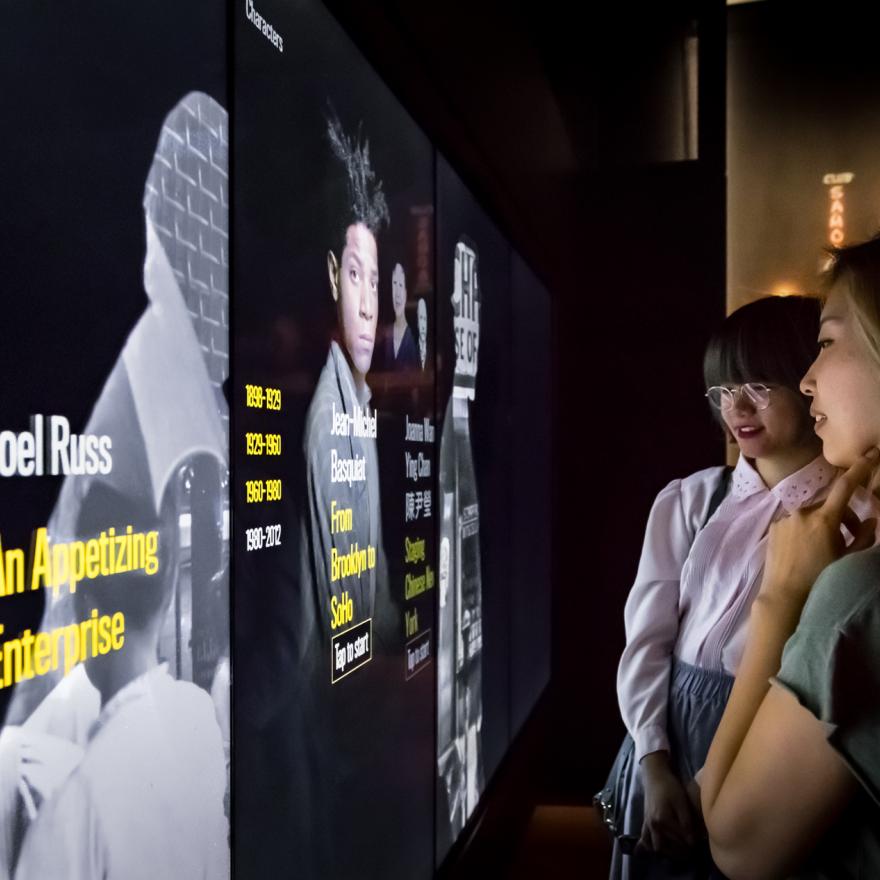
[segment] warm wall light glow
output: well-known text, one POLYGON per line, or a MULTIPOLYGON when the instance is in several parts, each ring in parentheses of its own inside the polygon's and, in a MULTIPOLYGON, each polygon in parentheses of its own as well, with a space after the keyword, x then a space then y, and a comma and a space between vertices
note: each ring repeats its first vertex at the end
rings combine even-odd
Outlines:
POLYGON ((771 292, 771 296, 784 297, 797 295, 801 295, 801 292, 797 286, 797 285, 786 282, 782 282, 774 286, 771 292))
POLYGON ((829 187, 828 191, 830 202, 828 227, 829 231, 829 241, 835 248, 843 245, 845 238, 844 209, 845 185, 850 183, 854 178, 854 174, 849 172, 829 173, 823 176, 823 184, 829 187))

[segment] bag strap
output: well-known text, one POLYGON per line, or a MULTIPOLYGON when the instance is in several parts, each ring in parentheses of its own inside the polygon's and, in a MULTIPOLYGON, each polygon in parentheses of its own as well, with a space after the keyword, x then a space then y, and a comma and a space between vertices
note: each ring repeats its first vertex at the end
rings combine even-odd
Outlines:
POLYGON ((710 499, 706 516, 700 528, 701 529, 706 525, 718 508, 728 492, 732 473, 734 468, 730 466, 725 466, 722 471, 719 481, 710 499))

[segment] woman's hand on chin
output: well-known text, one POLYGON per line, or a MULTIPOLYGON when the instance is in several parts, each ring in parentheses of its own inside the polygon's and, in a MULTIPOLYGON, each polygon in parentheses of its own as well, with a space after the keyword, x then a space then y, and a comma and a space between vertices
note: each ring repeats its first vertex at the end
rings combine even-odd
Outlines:
POLYGON ((872 447, 836 478, 827 497, 819 504, 799 509, 771 526, 764 572, 759 598, 764 602, 804 603, 814 583, 824 568, 844 554, 865 549, 874 543, 875 519, 860 521, 848 505, 853 492, 860 486, 864 485, 880 462, 880 449, 872 447), (840 524, 845 525, 854 538, 849 547, 845 546, 840 524))

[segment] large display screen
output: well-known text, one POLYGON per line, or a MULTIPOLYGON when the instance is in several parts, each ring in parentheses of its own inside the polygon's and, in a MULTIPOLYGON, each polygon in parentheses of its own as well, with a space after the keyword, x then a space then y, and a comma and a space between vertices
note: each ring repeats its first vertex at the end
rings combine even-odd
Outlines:
POLYGON ((437 631, 437 768, 438 772, 437 857, 441 862, 473 811, 509 742, 508 606, 511 478, 509 449, 511 326, 509 246, 448 163, 440 156, 437 163, 438 392, 438 422, 441 426, 439 454, 439 560, 440 586, 437 631))
POLYGON ((296 866, 297 877, 430 877, 433 869, 434 611, 438 581, 434 535, 438 516, 434 360, 434 160, 432 146, 320 5, 264 1, 239 8, 236 16, 235 349, 235 433, 231 442, 236 466, 236 863, 242 877, 278 876, 296 866))
POLYGON ((549 532, 533 525, 548 518, 549 436, 540 424, 521 434, 538 398, 549 399, 547 295, 473 195, 317 0, 120 4, 78 0, 66 5, 5 3, 0 58, 4 161, 0 165, 4 265, 0 355, 4 378, 0 434, 0 878, 207 878, 374 878, 408 880, 431 877, 469 827, 512 740, 546 683, 549 660, 549 532))
POLYGON ((3 397, 0 409, 0 818, 0 876, 18 878, 229 877, 228 760, 230 741, 228 411, 223 385, 228 375, 228 121, 225 90, 225 24, 222 6, 159 1, 148 4, 4 4, 0 49, 2 140, 3 319, 0 324, 3 397))

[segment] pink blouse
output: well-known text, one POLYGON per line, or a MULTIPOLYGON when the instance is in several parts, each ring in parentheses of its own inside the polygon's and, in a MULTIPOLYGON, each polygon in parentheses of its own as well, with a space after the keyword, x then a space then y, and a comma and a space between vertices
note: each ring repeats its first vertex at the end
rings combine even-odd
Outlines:
MULTIPOLYGON (((769 524, 800 507, 822 499, 837 470, 820 456, 769 490, 752 465, 741 455, 732 475, 728 493, 704 528, 710 500, 720 481, 722 468, 710 468, 672 482, 658 494, 649 516, 639 568, 625 607, 626 646, 618 669, 618 697, 623 719, 635 743, 637 761, 650 752, 670 749, 665 727, 672 655, 692 665, 735 674, 744 650, 749 610, 761 584, 769 524)), ((850 504, 861 518, 878 514, 872 496, 863 493, 850 504)))

